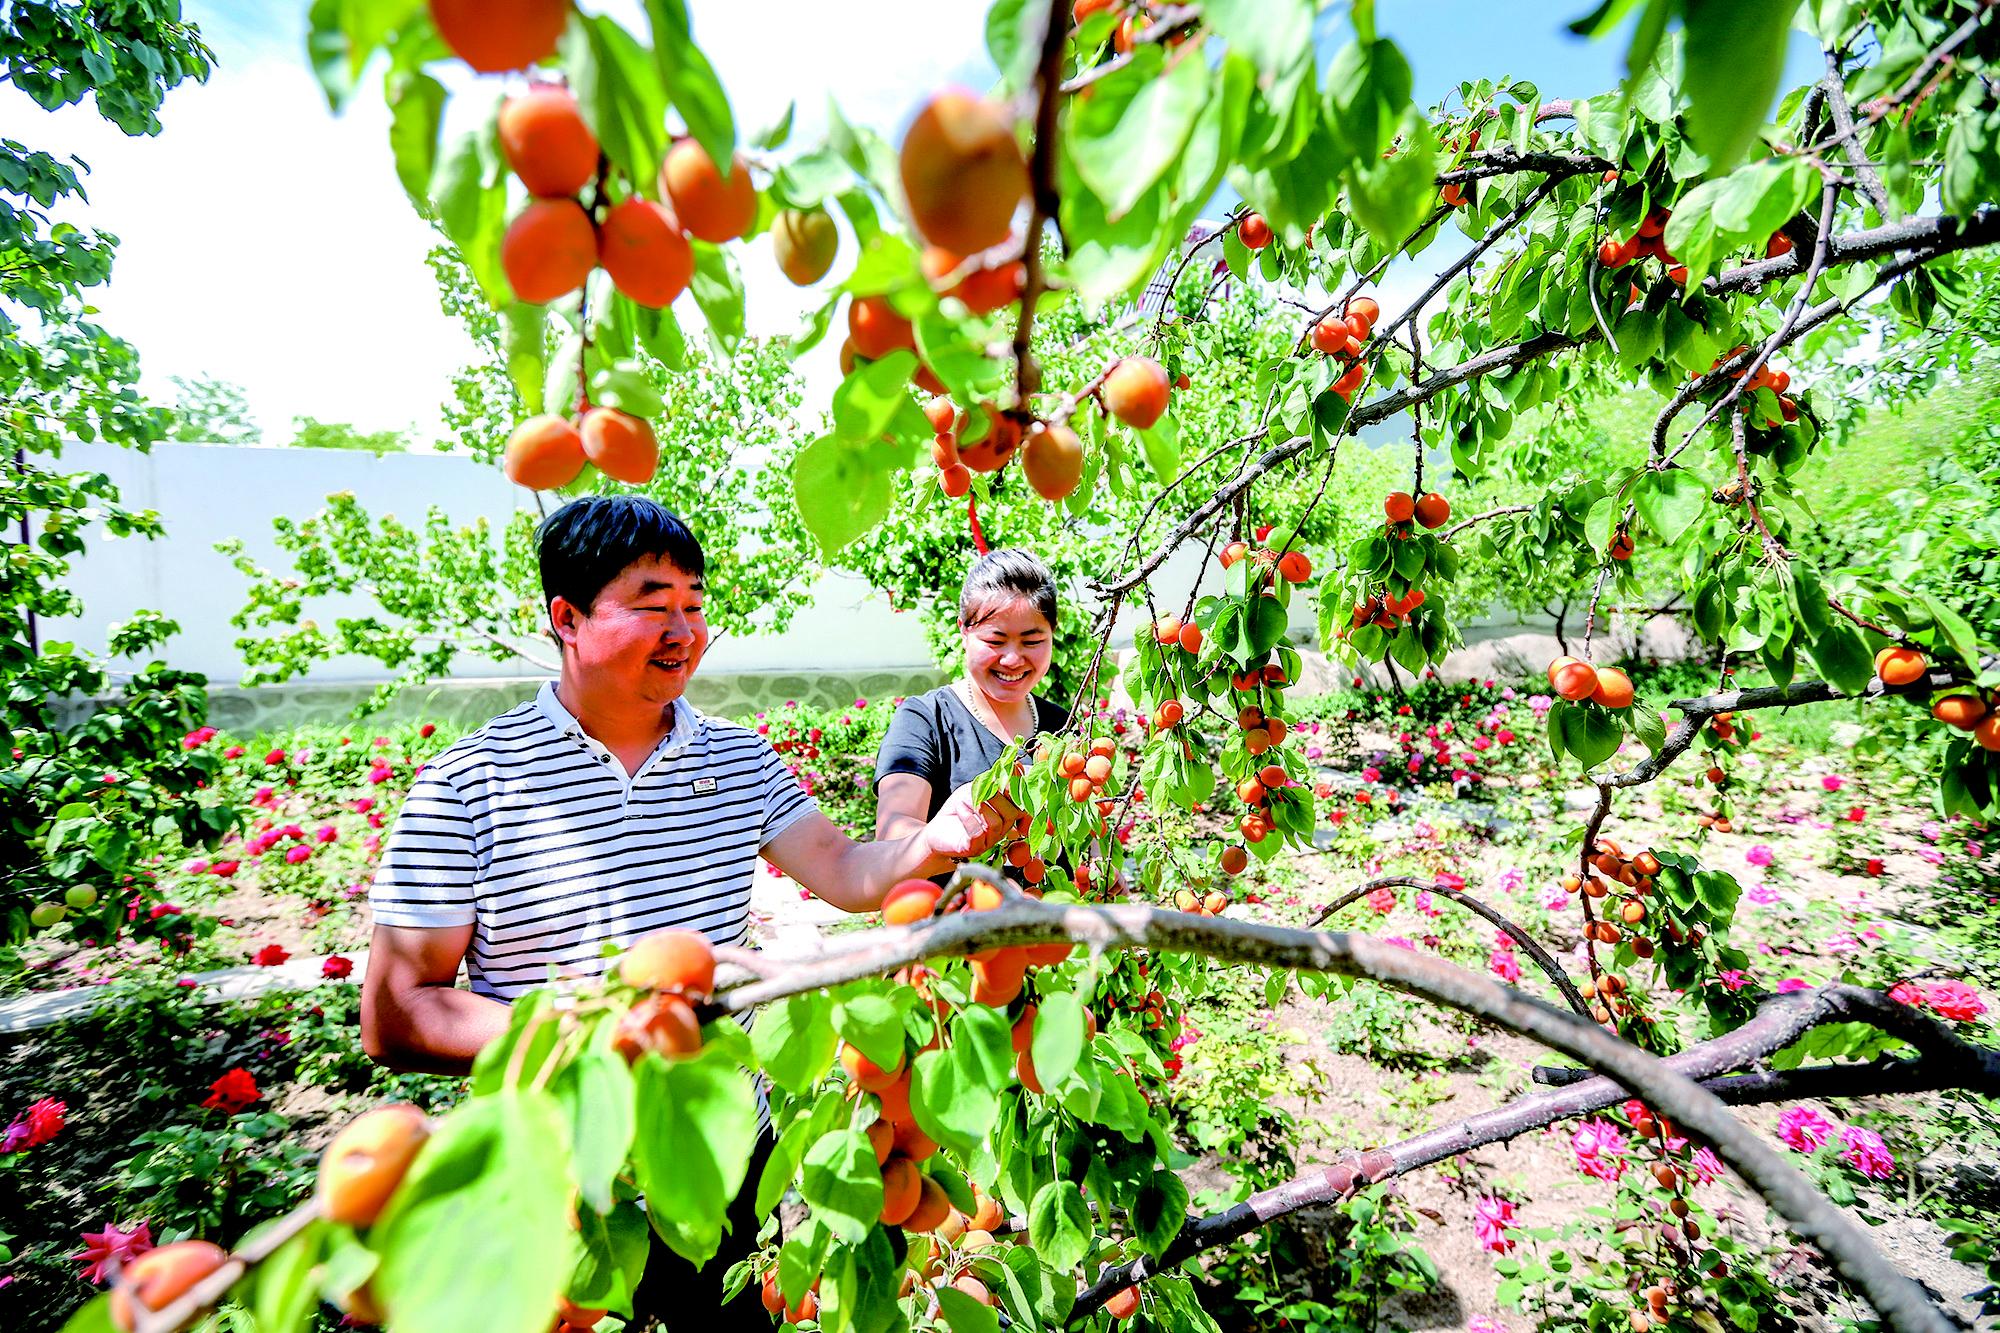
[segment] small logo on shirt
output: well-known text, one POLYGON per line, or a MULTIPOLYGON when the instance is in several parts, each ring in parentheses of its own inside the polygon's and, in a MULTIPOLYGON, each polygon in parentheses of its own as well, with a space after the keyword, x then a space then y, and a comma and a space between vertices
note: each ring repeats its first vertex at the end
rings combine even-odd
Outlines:
POLYGON ((715 778, 707 776, 695 778, 692 784, 692 791, 697 794, 713 794, 717 789, 717 783, 715 778))

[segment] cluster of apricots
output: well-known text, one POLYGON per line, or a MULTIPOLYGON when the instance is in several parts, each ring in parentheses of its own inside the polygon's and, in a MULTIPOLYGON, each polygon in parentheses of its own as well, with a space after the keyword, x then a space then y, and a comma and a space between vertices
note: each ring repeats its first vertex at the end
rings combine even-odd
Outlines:
MULTIPOLYGON (((1398 491, 1385 496, 1384 509, 1390 534, 1397 539, 1408 539, 1416 527, 1434 531, 1449 521, 1451 514, 1449 502, 1440 494, 1430 491, 1418 496, 1398 491)), ((1386 631, 1393 632, 1428 598, 1423 588, 1412 586, 1400 595, 1390 593, 1386 584, 1382 589, 1356 605, 1351 615, 1351 629, 1371 623, 1386 631)))
POLYGON ((556 489, 574 482, 588 463, 606 475, 635 486, 650 481, 658 466, 659 444, 651 425, 644 419, 611 407, 589 406, 575 420, 556 414, 539 414, 520 423, 510 435, 502 454, 502 470, 511 482, 533 490, 556 489))
POLYGON ((711 997, 716 963, 710 941, 697 931, 663 930, 641 937, 619 961, 619 977, 626 984, 648 993, 620 1017, 613 1033, 613 1048, 629 1062, 635 1062, 649 1051, 670 1059, 695 1054, 702 1046, 700 1024, 694 1005, 711 997))
MULTIPOLYGON (((1672 211, 1662 207, 1654 207, 1632 235, 1621 240, 1606 237, 1599 245, 1598 262, 1607 270, 1615 271, 1647 258, 1656 258, 1665 266, 1668 277, 1677 285, 1685 286, 1689 276, 1687 268, 1669 251, 1664 241, 1664 231, 1672 211)), ((1637 304, 1643 295, 1634 283, 1631 288, 1630 301, 1637 304)), ((1617 172, 1606 172, 1606 182, 1617 180, 1617 172)))
MULTIPOLYGON (((1756 409, 1753 395, 1757 389, 1768 389, 1777 397, 1778 417, 1766 416, 1759 424, 1769 427, 1796 421, 1800 412, 1796 401, 1787 394, 1792 380, 1788 371, 1778 370, 1767 364, 1760 367, 1755 376, 1751 377, 1739 399, 1739 410, 1747 415, 1756 409)), ((1748 351, 1747 345, 1738 345, 1712 362, 1711 371, 1748 351)), ((1739 367, 1729 372, 1730 379, 1744 378, 1745 368, 1739 367)), ((1698 378, 1698 372, 1691 372, 1689 378, 1698 378)))
MULTIPOLYGON (((1601 901, 1603 916, 1586 922, 1585 937, 1600 943, 1616 946, 1629 935, 1634 954, 1643 959, 1653 956, 1654 942, 1639 930, 1649 915, 1644 900, 1653 893, 1661 864, 1651 851, 1641 851, 1628 858, 1609 839, 1600 839, 1596 844, 1588 877, 1572 873, 1561 880, 1565 891, 1601 901)), ((1593 1016, 1599 1023, 1608 1023, 1616 1012, 1624 1012, 1627 1003, 1620 1001, 1627 988, 1624 978, 1608 970, 1579 988, 1583 997, 1593 1003, 1593 1016)))
MULTIPOLYGON (((397 1103, 375 1107, 353 1120, 339 1132, 322 1154, 315 1189, 315 1204, 320 1215, 331 1222, 366 1230, 378 1219, 431 1135, 431 1121, 418 1106, 397 1103)), ((124 1333, 134 1330, 141 1309, 153 1314, 179 1299, 231 1260, 227 1252, 207 1241, 187 1240, 158 1247, 134 1259, 121 1270, 110 1303, 111 1322, 124 1333)), ((343 1308, 358 1321, 380 1324, 384 1317, 366 1282, 344 1300, 343 1308)), ((602 1312, 577 1311, 578 1315, 602 1317, 602 1312)))
POLYGON ((1106 785, 1114 774, 1117 745, 1109 736, 1094 738, 1084 750, 1071 749, 1063 751, 1055 760, 1060 774, 1067 780, 1070 799, 1079 803, 1100 799, 1106 785))
MULTIPOLYGON (((1449 182, 1440 188, 1440 200, 1446 206, 1456 208, 1465 206, 1468 201, 1463 186, 1456 182, 1449 182)), ((1474 127, 1464 136, 1463 145, 1465 151, 1476 149, 1480 140, 1480 131, 1474 127)), ((1447 152, 1456 153, 1460 150, 1461 140, 1456 136, 1442 139, 1442 146, 1447 152)))
POLYGON ((970 412, 957 408, 948 397, 936 396, 923 409, 935 432, 931 455, 939 471, 939 483, 946 495, 955 498, 967 494, 973 472, 997 473, 1019 450, 1024 431, 1019 418, 990 404, 981 404, 970 412))
MULTIPOLYGON (((1309 557, 1300 551, 1292 550, 1281 553, 1237 539, 1227 544, 1217 557, 1225 571, 1246 558, 1263 571, 1264 586, 1272 586, 1272 575, 1291 583, 1303 583, 1311 577, 1313 567, 1309 557)), ((1259 543, 1267 539, 1271 529, 1266 526, 1258 537, 1259 543)))
POLYGON ((1558 697, 1571 702, 1593 702, 1612 709, 1625 709, 1633 703, 1635 691, 1629 676, 1623 670, 1613 667, 1595 667, 1573 656, 1563 655, 1551 662, 1547 671, 1552 690, 1558 697))
MULTIPOLYGON (((1990 751, 2000 751, 2000 691, 1982 693, 1953 687, 1934 701, 1930 710, 1935 719, 1956 730, 1969 733, 1977 744, 1990 751)), ((1876 676, 1889 688, 1904 688, 1925 681, 1930 666, 1920 651, 1906 647, 1890 646, 1879 651, 1874 660, 1876 676)))
POLYGON ((1369 296, 1357 296, 1348 302, 1341 313, 1324 316, 1311 330, 1310 339, 1316 350, 1346 365, 1346 369, 1331 385, 1333 392, 1347 402, 1366 380, 1367 370, 1361 353, 1380 314, 1379 303, 1369 296))

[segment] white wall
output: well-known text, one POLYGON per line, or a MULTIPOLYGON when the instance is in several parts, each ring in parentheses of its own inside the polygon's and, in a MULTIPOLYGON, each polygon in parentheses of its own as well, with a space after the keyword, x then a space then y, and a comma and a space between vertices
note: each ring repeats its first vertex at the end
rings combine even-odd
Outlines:
MULTIPOLYGON (((168 531, 162 540, 114 539, 99 531, 74 566, 70 583, 84 602, 84 616, 42 622, 43 640, 69 639, 91 648, 102 647, 110 625, 145 607, 178 620, 182 632, 168 644, 167 655, 176 666, 206 673, 216 686, 236 683, 244 670, 230 618, 245 604, 248 582, 214 546, 225 538, 242 537, 249 557, 275 569, 290 569, 272 537, 273 517, 307 518, 326 494, 351 489, 364 509, 418 525, 435 504, 459 524, 485 517, 499 528, 518 507, 533 507, 529 493, 507 483, 496 468, 465 457, 431 453, 373 455, 349 451, 169 443, 144 454, 104 444, 71 444, 60 460, 64 469, 104 471, 117 484, 127 507, 156 509, 168 531)), ((705 664, 710 671, 839 670, 929 666, 929 656, 915 615, 897 614, 854 575, 833 575, 817 583, 813 602, 783 635, 724 636, 705 664)), ((306 679, 326 683, 380 680, 385 671, 369 659, 346 657, 322 665, 306 679)), ((330 629, 334 617, 373 611, 373 601, 359 595, 310 603, 307 613, 330 629)), ((532 669, 464 654, 453 671, 459 677, 517 676, 532 669)))

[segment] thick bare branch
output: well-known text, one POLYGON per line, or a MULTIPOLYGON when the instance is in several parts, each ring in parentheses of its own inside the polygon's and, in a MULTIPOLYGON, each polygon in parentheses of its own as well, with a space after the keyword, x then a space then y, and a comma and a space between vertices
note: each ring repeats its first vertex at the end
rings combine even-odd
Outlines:
POLYGON ((1060 0, 1049 0, 1038 64, 1038 92, 1034 128, 1034 143, 1029 163, 1030 214, 1023 241, 1023 286, 1012 345, 1016 368, 1017 405, 1024 411, 1040 386, 1040 369, 1032 354, 1031 342, 1036 306, 1047 282, 1041 258, 1042 234, 1047 223, 1058 218, 1059 204, 1056 183, 1056 152, 1062 59, 1069 18, 1069 5, 1060 0))

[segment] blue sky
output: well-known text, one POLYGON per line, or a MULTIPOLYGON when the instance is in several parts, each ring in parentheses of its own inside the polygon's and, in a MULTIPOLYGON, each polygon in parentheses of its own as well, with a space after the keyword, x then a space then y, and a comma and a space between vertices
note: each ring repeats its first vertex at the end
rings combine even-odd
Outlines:
MULTIPOLYGON (((158 139, 127 140, 86 109, 46 115, 10 89, 0 88, 0 122, 30 146, 77 154, 90 164, 90 205, 72 215, 122 239, 113 284, 97 293, 105 322, 140 347, 148 390, 170 398, 169 376, 207 373, 245 385, 260 423, 280 442, 298 413, 431 436, 450 373, 471 351, 457 325, 441 315, 423 258, 433 236, 404 199, 390 166, 380 94, 365 91, 343 118, 329 114, 303 59, 304 1, 190 0, 184 9, 219 55, 208 86, 184 86, 168 97, 158 139)), ((802 0, 691 0, 695 34, 721 73, 743 127, 760 127, 797 99, 800 133, 811 134, 830 93, 852 119, 895 133, 923 95, 941 84, 990 80, 982 40, 984 4, 954 0, 866 0, 854 6, 802 0)), ((1549 97, 1592 94, 1614 86, 1622 69, 1623 41, 1585 42, 1564 30, 1586 0, 1378 0, 1378 23, 1411 58, 1420 101, 1433 100, 1464 77, 1528 77, 1549 97)), ((781 280, 762 240, 741 249, 754 333, 787 333, 814 299, 781 280)), ((823 401, 834 375, 827 346, 805 363, 810 401, 823 401)), ((587 11, 612 13, 639 29, 637 0, 585 1, 587 11)), ((1792 72, 1810 78, 1813 51, 1797 33, 1792 72)), ((1409 274, 1412 292, 1427 275, 1409 274)))

